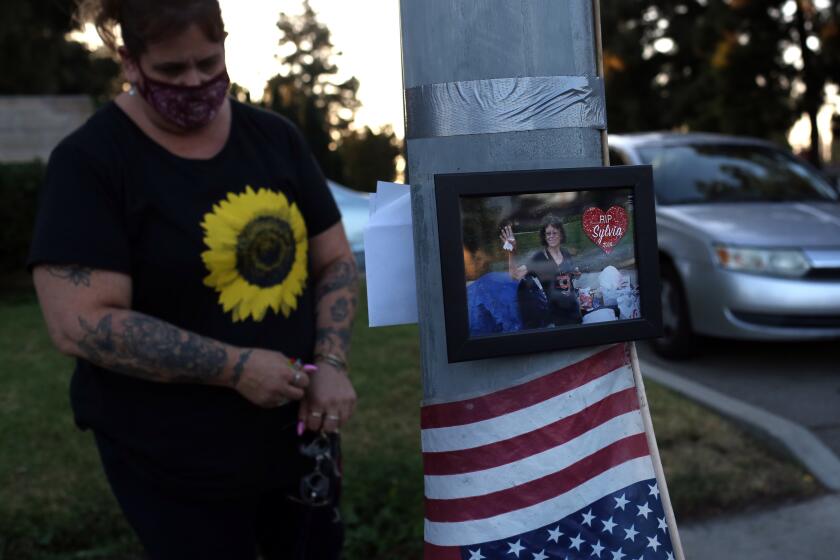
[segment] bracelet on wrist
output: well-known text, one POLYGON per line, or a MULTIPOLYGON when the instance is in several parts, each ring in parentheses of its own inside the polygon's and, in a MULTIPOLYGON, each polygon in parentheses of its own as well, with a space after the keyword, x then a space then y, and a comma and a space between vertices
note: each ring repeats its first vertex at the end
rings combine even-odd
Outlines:
POLYGON ((324 353, 316 353, 314 357, 316 362, 320 361, 329 364, 338 369, 345 372, 348 370, 346 361, 339 356, 334 354, 324 353))

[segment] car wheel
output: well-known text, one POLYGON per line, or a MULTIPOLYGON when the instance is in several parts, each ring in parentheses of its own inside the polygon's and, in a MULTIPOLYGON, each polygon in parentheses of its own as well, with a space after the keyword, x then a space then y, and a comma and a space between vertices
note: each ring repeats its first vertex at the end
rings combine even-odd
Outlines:
POLYGON ((653 350, 662 357, 673 359, 684 359, 693 355, 697 348, 697 339, 692 331, 685 294, 678 273, 670 263, 665 262, 661 264, 661 298, 663 329, 664 334, 661 338, 653 339, 651 343, 653 350))

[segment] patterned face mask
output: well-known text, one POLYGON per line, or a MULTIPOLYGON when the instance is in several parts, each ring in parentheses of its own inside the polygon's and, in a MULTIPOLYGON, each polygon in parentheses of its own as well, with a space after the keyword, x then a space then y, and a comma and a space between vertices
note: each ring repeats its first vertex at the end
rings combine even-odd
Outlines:
POLYGON ((137 64, 144 81, 137 86, 137 90, 149 105, 163 117, 180 128, 188 130, 196 129, 209 123, 217 115, 226 96, 230 82, 226 69, 210 80, 197 86, 186 86, 169 84, 149 78, 137 64))

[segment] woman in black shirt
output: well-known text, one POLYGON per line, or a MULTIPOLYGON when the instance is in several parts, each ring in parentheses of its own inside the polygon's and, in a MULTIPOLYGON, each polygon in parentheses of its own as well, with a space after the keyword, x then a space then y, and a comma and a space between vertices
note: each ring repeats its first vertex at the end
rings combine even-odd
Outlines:
POLYGON ((86 0, 82 19, 94 21, 105 43, 119 54, 130 88, 103 107, 51 154, 29 263, 50 334, 60 351, 78 358, 70 390, 76 424, 94 433, 107 477, 123 510, 151 559, 174 559, 335 558, 340 555, 342 528, 337 512, 338 447, 334 434, 352 414, 357 396, 346 372, 350 327, 356 303, 355 266, 333 198, 299 132, 284 118, 237 102, 229 97, 224 45, 225 33, 217 0, 86 0), (123 45, 116 45, 115 27, 120 27, 123 45))
MULTIPOLYGON (((581 315, 573 280, 579 275, 579 268, 575 266, 572 256, 562 245, 566 240, 565 230, 561 221, 553 216, 548 216, 544 220, 539 232, 542 248, 537 250, 523 263, 519 263, 516 257, 516 241, 511 225, 504 226, 500 233, 500 238, 508 255, 509 273, 513 279, 533 283, 544 292, 548 307, 547 317, 542 318, 523 317, 523 324, 527 327, 548 327, 579 323, 581 315)), ((527 316, 530 311, 522 314, 527 316)))

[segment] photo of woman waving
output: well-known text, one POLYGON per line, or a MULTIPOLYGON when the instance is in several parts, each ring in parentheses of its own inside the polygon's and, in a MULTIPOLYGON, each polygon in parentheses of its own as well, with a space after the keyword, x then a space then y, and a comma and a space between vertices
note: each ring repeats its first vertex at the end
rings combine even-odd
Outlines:
POLYGON ((539 236, 542 248, 536 250, 523 261, 516 256, 517 245, 512 226, 508 225, 501 228, 500 235, 503 249, 508 252, 508 268, 511 278, 520 281, 519 300, 524 328, 538 328, 580 323, 580 310, 574 286, 574 280, 580 273, 569 251, 562 246, 567 241, 563 223, 556 216, 546 216, 539 231, 539 236), (540 290, 544 295, 544 305, 540 305, 540 290))

